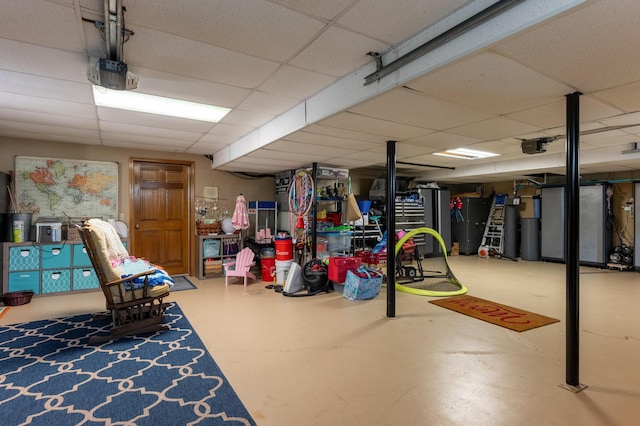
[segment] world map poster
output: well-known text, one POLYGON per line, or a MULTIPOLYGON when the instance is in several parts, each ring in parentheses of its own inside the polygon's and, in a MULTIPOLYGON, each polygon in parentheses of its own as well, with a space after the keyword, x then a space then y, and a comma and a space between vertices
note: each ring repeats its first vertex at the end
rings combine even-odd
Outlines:
POLYGON ((45 217, 62 217, 66 214, 71 217, 85 217, 118 218, 118 163, 110 162, 17 156, 15 162, 15 190, 17 207, 21 213, 33 213, 33 219, 40 216, 45 217))

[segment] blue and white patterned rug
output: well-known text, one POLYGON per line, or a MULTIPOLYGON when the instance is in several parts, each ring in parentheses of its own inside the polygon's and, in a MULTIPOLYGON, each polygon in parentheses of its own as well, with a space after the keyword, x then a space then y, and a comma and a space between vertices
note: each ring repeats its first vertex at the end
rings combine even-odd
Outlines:
POLYGON ((88 338, 94 334, 104 334, 110 325, 106 320, 93 320, 91 314, 23 323, 0 327, 0 423, 6 425, 30 424, 35 425, 100 425, 109 424, 132 425, 256 425, 250 415, 177 304, 173 303, 166 312, 165 322, 171 326, 168 331, 117 340, 99 345, 88 345, 88 338))

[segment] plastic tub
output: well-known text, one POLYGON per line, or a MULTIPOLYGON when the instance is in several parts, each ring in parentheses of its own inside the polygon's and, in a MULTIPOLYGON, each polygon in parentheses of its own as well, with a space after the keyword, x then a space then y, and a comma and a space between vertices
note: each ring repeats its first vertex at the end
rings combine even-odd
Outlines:
POLYGON ((351 231, 341 231, 339 232, 330 232, 326 234, 328 242, 328 248, 327 246, 329 252, 340 252, 349 251, 351 244, 351 231))
POLYGON ((284 285, 286 281, 287 276, 292 264, 293 264, 293 259, 285 261, 275 260, 276 284, 284 285))
POLYGON ((261 277, 263 282, 267 282, 272 283, 276 274, 276 269, 275 265, 276 261, 275 257, 261 257, 260 261, 261 267, 261 277))
POLYGON ((293 260, 293 247, 292 238, 288 237, 286 238, 276 238, 274 242, 275 248, 275 254, 276 260, 283 261, 293 260))

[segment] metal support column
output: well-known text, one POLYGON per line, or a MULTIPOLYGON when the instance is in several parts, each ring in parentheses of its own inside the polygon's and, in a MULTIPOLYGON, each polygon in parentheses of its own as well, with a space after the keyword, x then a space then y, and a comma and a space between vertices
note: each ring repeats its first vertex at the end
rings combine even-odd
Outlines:
MULTIPOLYGON (((311 228, 311 258, 316 260, 317 256, 317 220, 316 222, 318 204, 316 192, 317 192, 316 186, 317 182, 316 180, 318 164, 314 161, 312 164, 312 178, 314 190, 312 202, 312 210, 313 214, 311 218, 308 219, 312 221, 311 228)), ((306 232, 306 229, 303 230, 306 232)))
POLYGON ((387 197, 386 210, 387 259, 387 317, 395 317, 396 286, 395 277, 396 264, 395 257, 395 206, 396 184, 396 141, 387 141, 387 172, 386 193, 387 197))
POLYGON ((579 97, 582 93, 574 92, 566 96, 566 174, 565 197, 565 235, 566 283, 566 383, 561 386, 576 393, 587 387, 580 384, 579 379, 579 245, 579 207, 580 186, 579 141, 579 97))

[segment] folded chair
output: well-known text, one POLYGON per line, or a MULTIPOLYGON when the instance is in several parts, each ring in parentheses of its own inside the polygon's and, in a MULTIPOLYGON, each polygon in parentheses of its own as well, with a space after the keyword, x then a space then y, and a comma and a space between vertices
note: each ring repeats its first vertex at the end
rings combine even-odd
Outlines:
POLYGON ((249 269, 255 264, 254 259, 254 253, 248 246, 237 253, 235 260, 224 264, 225 276, 225 285, 228 287, 229 277, 242 277, 244 280, 244 287, 247 287, 247 276, 255 281, 256 277, 249 269))
POLYGON ((97 343, 129 335, 134 335, 158 331, 165 329, 163 314, 168 306, 162 299, 170 294, 171 278, 163 271, 146 261, 129 256, 114 227, 107 222, 97 219, 90 219, 79 227, 79 232, 99 281, 100 286, 106 299, 106 308, 110 312, 113 323, 109 336, 92 336, 89 343, 97 343))

